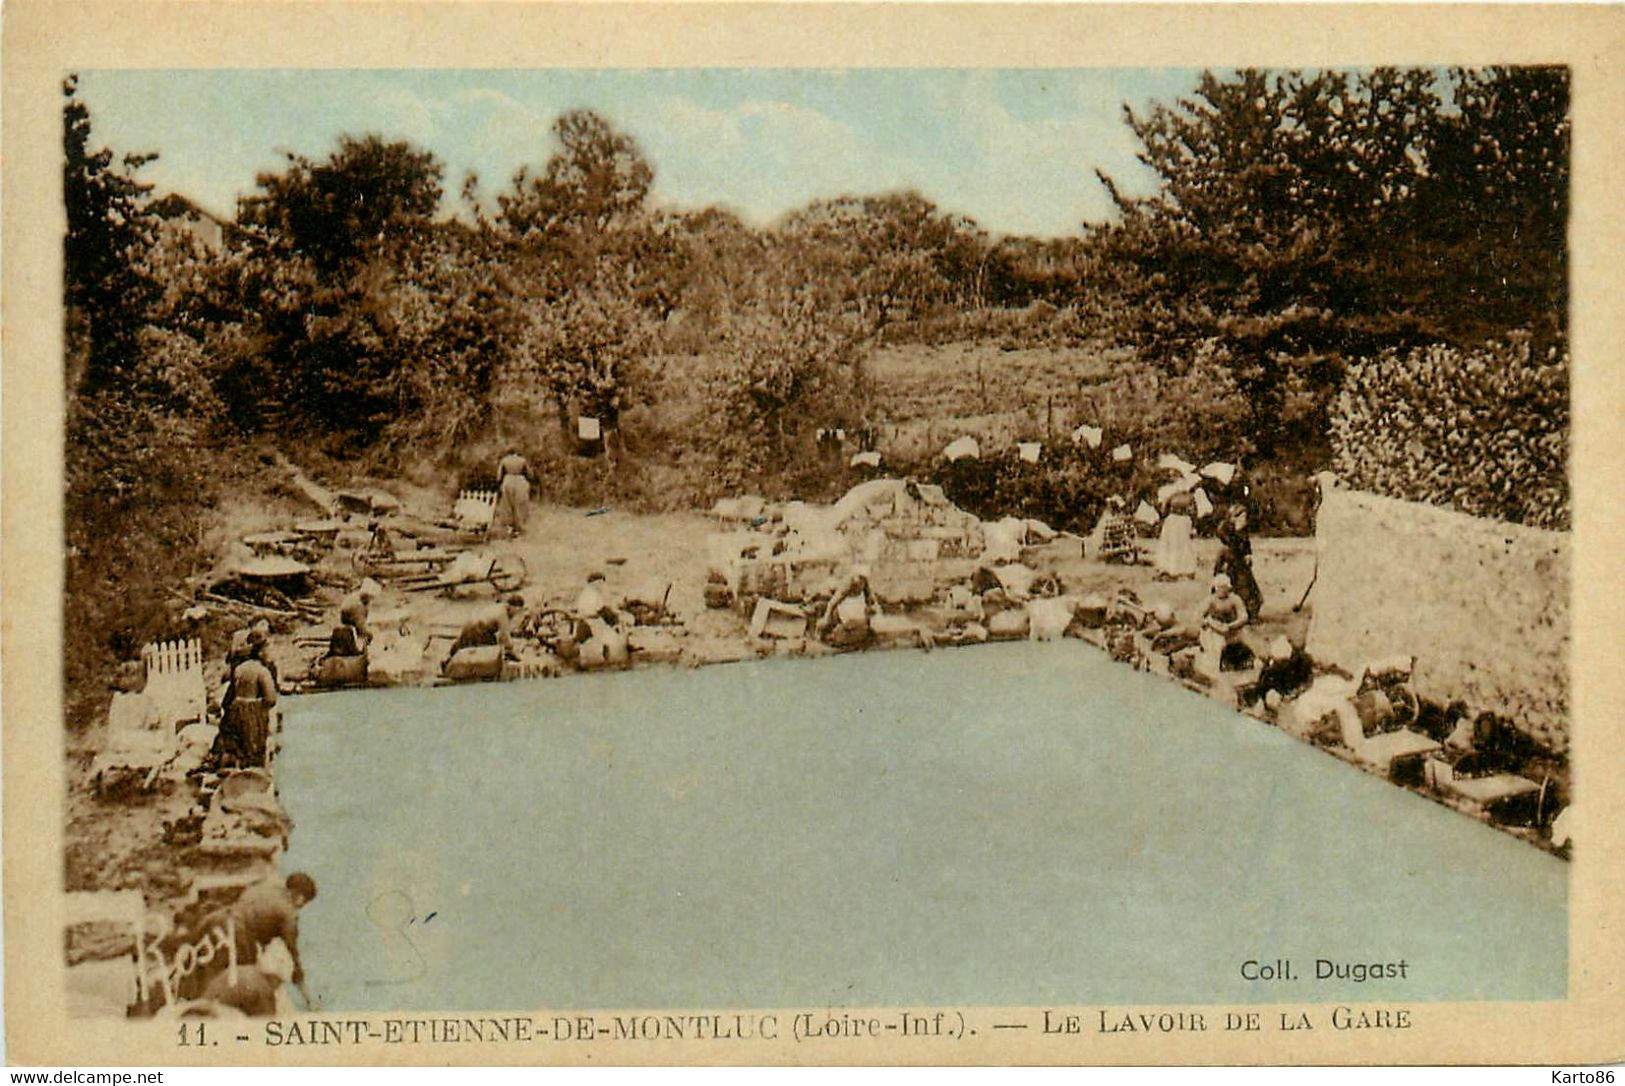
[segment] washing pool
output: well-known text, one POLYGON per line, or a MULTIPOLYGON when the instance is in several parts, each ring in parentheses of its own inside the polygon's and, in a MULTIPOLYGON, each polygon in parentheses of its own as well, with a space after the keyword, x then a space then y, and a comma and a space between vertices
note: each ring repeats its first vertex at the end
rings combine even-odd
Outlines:
POLYGON ((310 871, 320 890, 300 922, 308 987, 323 1011, 991 1005, 1549 999, 1566 995, 1566 863, 1383 781, 1164 679, 1135 672, 1076 641, 605 673, 552 681, 326 694, 287 700, 277 786, 295 827, 285 869, 310 871), (1405 965, 1403 978, 1349 969, 1317 981, 1315 963, 1405 965), (1258 979, 1262 968, 1290 961, 1291 979, 1258 979))

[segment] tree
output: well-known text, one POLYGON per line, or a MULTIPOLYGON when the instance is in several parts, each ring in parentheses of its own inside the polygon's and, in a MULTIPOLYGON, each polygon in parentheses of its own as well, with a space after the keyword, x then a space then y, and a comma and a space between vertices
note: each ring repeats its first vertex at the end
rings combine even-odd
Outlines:
POLYGON ((1443 82, 1434 72, 1381 68, 1360 75, 1240 72, 1227 81, 1204 72, 1194 97, 1126 119, 1142 145, 1141 159, 1162 179, 1158 193, 1144 200, 1123 200, 1111 178, 1101 177, 1123 212, 1121 226, 1102 232, 1174 291, 1215 309, 1242 310, 1252 315, 1287 307, 1328 309, 1350 320, 1343 333, 1383 335, 1382 320, 1397 339, 1478 338, 1494 303, 1502 328, 1543 322, 1563 296, 1568 176, 1567 72, 1553 68, 1456 70, 1443 82), (1489 299, 1483 292, 1501 279, 1510 286, 1489 299), (1452 109, 1440 96, 1448 88, 1452 109))
POLYGON ((508 375, 539 402, 552 406, 567 444, 573 440, 576 413, 598 418, 609 432, 617 429, 621 411, 644 392, 643 363, 656 320, 671 314, 683 285, 678 274, 679 243, 669 221, 648 213, 645 204, 655 174, 634 139, 591 110, 574 110, 557 117, 552 130, 558 145, 538 174, 526 166, 516 173, 509 191, 498 195, 493 230, 501 246, 518 313, 507 345, 508 375))
POLYGON ((258 175, 259 193, 241 200, 237 222, 277 255, 306 258, 322 278, 342 274, 382 246, 398 241, 402 234, 424 228, 437 210, 442 196, 443 167, 432 152, 417 149, 405 141, 386 142, 376 134, 358 138, 341 136, 338 150, 322 163, 289 152, 284 173, 258 175))
POLYGON ((241 315, 231 295, 225 271, 232 260, 226 238, 228 226, 184 197, 171 193, 147 204, 155 224, 152 243, 144 248, 137 269, 155 285, 147 316, 148 323, 164 328, 185 331, 200 339, 220 324, 239 322, 241 315))
POLYGON ((384 424, 383 441, 443 455, 479 436, 491 419, 492 403, 520 321, 520 308, 499 262, 500 247, 486 229, 454 221, 438 224, 417 244, 397 247, 390 290, 378 296, 400 364, 397 400, 404 407, 384 424))
POLYGON ((510 375, 554 408, 565 442, 573 441, 575 414, 598 418, 607 431, 618 429, 621 412, 643 393, 643 360, 653 332, 649 318, 616 283, 581 283, 573 290, 549 301, 531 301, 520 304, 512 346, 510 375))
POLYGON ((169 631, 170 589, 195 570, 218 476, 208 441, 218 408, 209 380, 207 351, 194 336, 150 323, 158 301, 161 271, 153 261, 155 226, 147 186, 132 175, 154 155, 127 155, 117 167, 112 150, 92 150, 91 118, 71 76, 64 84, 64 192, 67 214, 64 259, 68 393, 64 450, 64 665, 71 722, 83 722, 98 715, 108 669, 142 641, 169 631))
POLYGON ((1559 321, 1564 271, 1560 209, 1548 193, 1567 188, 1566 79, 1549 69, 1503 69, 1451 75, 1456 110, 1444 109, 1439 79, 1432 72, 1379 69, 1359 74, 1239 71, 1226 80, 1204 72, 1192 97, 1124 117, 1142 145, 1140 160, 1157 172, 1161 187, 1147 199, 1125 199, 1110 177, 1100 176, 1119 207, 1121 222, 1094 232, 1091 239, 1124 270, 1118 285, 1142 317, 1138 338, 1175 369, 1203 342, 1218 342, 1254 406, 1252 433, 1266 454, 1281 434, 1286 391, 1294 382, 1310 382, 1322 411, 1344 359, 1436 341, 1473 341, 1497 320, 1501 330, 1559 321))
POLYGON ((1178 372, 1203 341, 1220 339, 1237 380, 1252 405, 1251 433, 1261 452, 1269 452, 1280 434, 1290 359, 1316 345, 1295 341, 1299 330, 1315 331, 1337 280, 1333 257, 1341 224, 1335 213, 1337 179, 1310 167, 1320 164, 1304 156, 1305 130, 1317 121, 1323 129, 1336 111, 1321 104, 1345 88, 1331 76, 1307 86, 1300 76, 1244 71, 1228 82, 1204 72, 1195 95, 1172 106, 1158 104, 1142 119, 1125 106, 1125 119, 1143 146, 1139 158, 1161 176, 1161 190, 1144 200, 1124 200, 1109 177, 1099 175, 1121 209, 1122 223, 1103 236, 1109 252, 1139 274, 1128 281, 1129 293, 1147 320, 1140 334, 1163 364, 1178 372))
POLYGON ((1451 306, 1464 328, 1463 340, 1499 336, 1509 327, 1527 327, 1535 334, 1537 355, 1566 335, 1567 289, 1567 235, 1570 175, 1569 75, 1565 68, 1532 66, 1453 71, 1453 112, 1443 116, 1429 158, 1429 175, 1419 192, 1417 222, 1426 255, 1449 269, 1448 280, 1432 276, 1437 306, 1451 306))
POLYGON ((69 388, 95 391, 130 373, 138 352, 136 340, 157 287, 141 268, 141 254, 152 242, 152 221, 145 205, 151 186, 135 180, 134 173, 157 156, 153 154, 126 154, 117 168, 111 149, 91 150, 92 125, 88 108, 77 96, 77 75, 64 81, 64 194, 67 222, 64 250, 64 297, 70 347, 69 388))
POLYGON ((728 209, 712 207, 696 211, 661 212, 651 217, 635 279, 636 296, 666 327, 662 334, 663 348, 669 351, 699 353, 707 347, 725 313, 742 306, 760 294, 772 269, 767 239, 728 209))
POLYGON ((744 306, 729 312, 722 321, 716 353, 723 365, 706 390, 713 416, 713 451, 724 474, 735 476, 732 482, 781 470, 817 426, 851 425, 864 416, 866 394, 860 340, 849 322, 841 320, 823 283, 805 280, 778 286, 744 306))
POLYGON ((1158 104, 1142 119, 1125 106, 1125 119, 1143 146, 1139 159, 1158 173, 1162 187, 1144 200, 1123 200, 1111 178, 1100 175, 1122 211, 1123 225, 1111 234, 1119 253, 1145 270, 1150 281, 1185 301, 1196 339, 1213 333, 1222 312, 1256 317, 1287 308, 1324 308, 1351 291, 1337 259, 1351 229, 1386 215, 1391 195, 1406 190, 1405 180, 1392 176, 1392 164, 1356 131, 1359 117, 1390 114, 1392 85, 1378 72, 1353 88, 1340 72, 1313 76, 1242 71, 1228 82, 1204 72, 1195 95, 1172 106, 1158 104))
POLYGON ((990 243, 976 270, 973 296, 977 303, 1018 309, 1040 300, 1059 306, 1098 301, 1110 266, 1102 260, 1099 248, 1080 237, 1041 239, 1026 237, 1006 237, 990 243))
POLYGON ((944 213, 915 191, 818 201, 787 217, 777 233, 797 249, 806 266, 842 285, 843 303, 856 312, 860 325, 871 334, 886 326, 895 309, 912 318, 920 316, 933 304, 954 301, 971 305, 979 302, 979 273, 988 248, 985 235, 971 218, 944 213))
POLYGON ((559 241, 566 238, 589 239, 633 220, 642 210, 655 174, 633 138, 615 130, 608 120, 591 110, 574 110, 559 116, 552 128, 560 147, 548 160, 539 176, 522 167, 514 177, 511 192, 498 196, 499 221, 513 237, 559 241))
POLYGON ((390 423, 417 409, 412 368, 420 365, 421 343, 401 333, 398 295, 412 269, 424 267, 423 255, 437 244, 434 215, 442 195, 443 168, 434 155, 401 141, 343 136, 335 153, 320 163, 290 153, 286 172, 258 177, 259 192, 239 204, 240 248, 231 273, 251 330, 267 347, 233 383, 239 393, 269 403, 229 403, 233 417, 261 425, 277 417, 365 441, 376 440, 390 423))

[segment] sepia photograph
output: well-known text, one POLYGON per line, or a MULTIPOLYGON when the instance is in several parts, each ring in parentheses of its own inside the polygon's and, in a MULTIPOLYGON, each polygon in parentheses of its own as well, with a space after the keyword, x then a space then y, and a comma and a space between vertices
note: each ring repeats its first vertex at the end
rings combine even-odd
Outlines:
POLYGON ((75 65, 54 72, 56 144, 59 349, 37 395, 61 416, 59 463, 41 474, 58 514, 59 718, 27 721, 57 744, 61 780, 29 814, 53 822, 61 983, 51 1020, 136 1028, 169 1059, 385 1061, 393 1044, 454 1062, 575 1062, 578 1046, 647 1044, 639 1062, 983 1062, 992 1043, 1056 1045, 1030 1062, 1090 1062, 1092 1043, 1160 1043, 1328 1035, 1366 1054, 1455 1004, 1565 1005, 1576 993, 1572 874, 1590 859, 1602 738, 1575 741, 1575 482, 1571 367, 1573 67, 1569 63, 992 65, 605 64, 406 67, 75 65))

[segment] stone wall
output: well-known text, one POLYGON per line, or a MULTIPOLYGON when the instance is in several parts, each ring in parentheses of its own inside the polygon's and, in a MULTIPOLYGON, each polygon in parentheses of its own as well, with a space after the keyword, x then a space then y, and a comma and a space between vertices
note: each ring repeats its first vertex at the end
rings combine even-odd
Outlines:
POLYGON ((1570 632, 1570 537, 1566 534, 1477 518, 1444 509, 1344 490, 1328 493, 1317 516, 1318 576, 1311 600, 1314 612, 1306 647, 1315 658, 1355 672, 1368 661, 1403 653, 1416 656, 1416 684, 1420 694, 1443 701, 1462 699, 1475 710, 1489 709, 1506 715, 1540 744, 1558 753, 1567 753, 1570 632))

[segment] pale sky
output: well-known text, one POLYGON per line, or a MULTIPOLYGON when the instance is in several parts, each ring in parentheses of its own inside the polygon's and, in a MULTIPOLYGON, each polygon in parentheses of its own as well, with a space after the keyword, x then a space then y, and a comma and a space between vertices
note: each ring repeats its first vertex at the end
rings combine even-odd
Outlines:
POLYGON ((549 127, 559 114, 576 106, 594 109, 637 140, 655 170, 654 197, 665 206, 696 209, 718 203, 761 225, 816 198, 916 189, 947 211, 968 214, 993 233, 1063 236, 1110 215, 1110 201, 1093 174, 1099 166, 1131 193, 1149 192, 1152 178, 1134 157, 1138 145, 1120 115, 1125 100, 1141 113, 1150 101, 1171 101, 1194 88, 1197 72, 1186 70, 684 70, 422 71, 95 71, 81 73, 81 96, 92 112, 94 145, 161 154, 140 176, 229 217, 259 172, 283 169, 283 150, 324 159, 342 134, 404 138, 434 152, 446 166, 445 189, 454 198, 466 173, 478 172, 487 201, 506 188, 518 166, 543 164, 555 148, 549 127))

